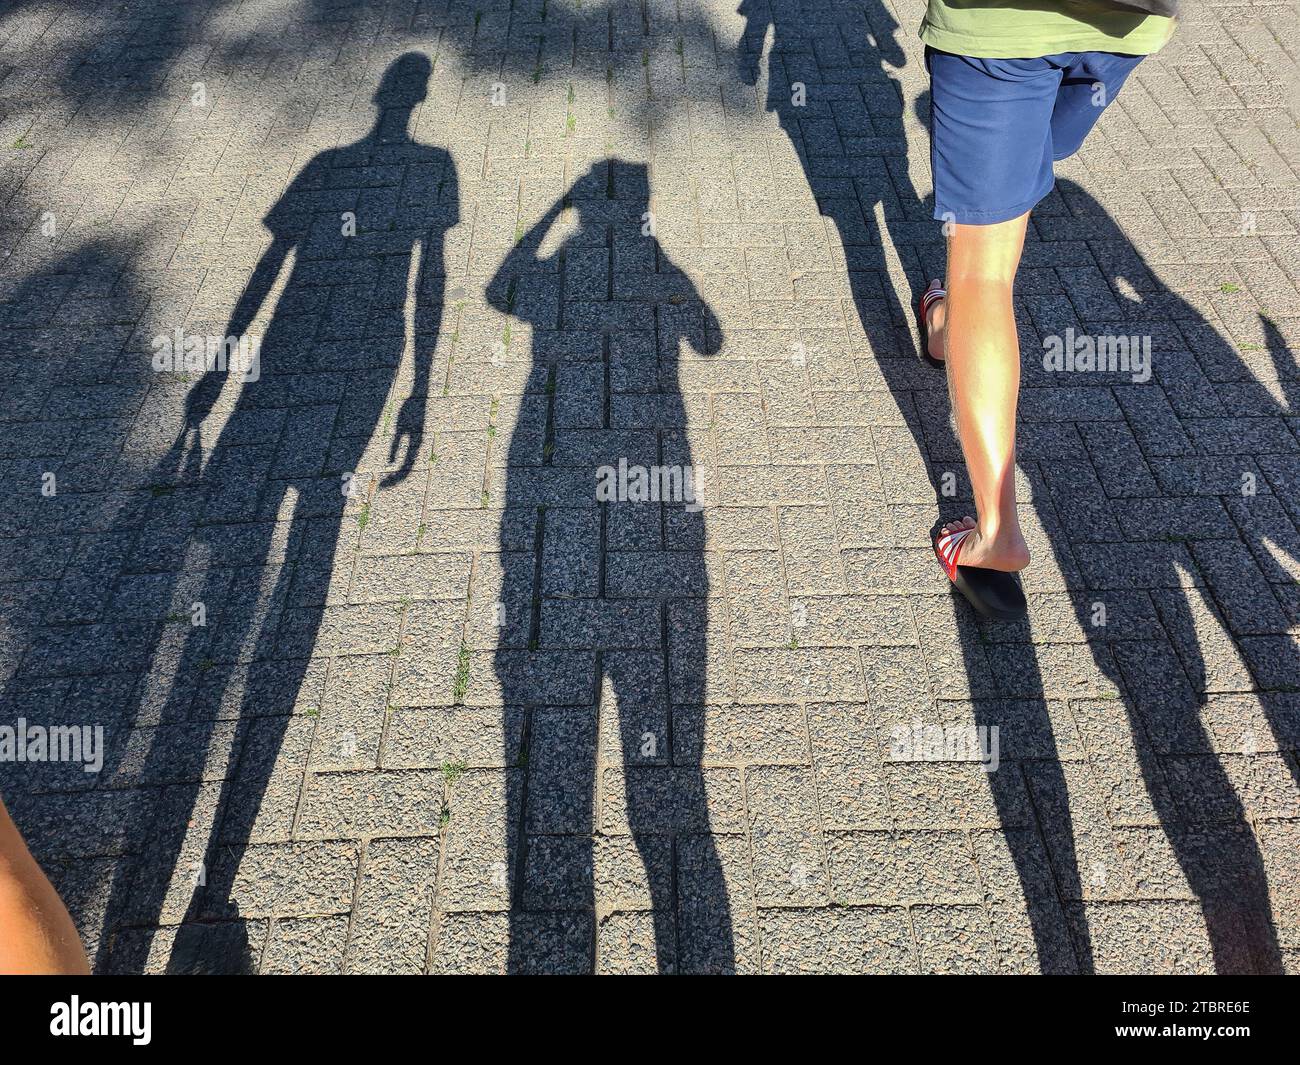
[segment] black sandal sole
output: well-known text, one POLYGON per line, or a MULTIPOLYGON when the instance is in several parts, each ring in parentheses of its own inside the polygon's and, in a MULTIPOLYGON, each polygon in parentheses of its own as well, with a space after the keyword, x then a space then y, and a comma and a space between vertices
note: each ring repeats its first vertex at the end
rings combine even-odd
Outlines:
POLYGON ((1009 572, 980 567, 958 565, 955 579, 950 582, 979 614, 994 620, 1009 621, 1022 620, 1027 617, 1027 602, 1019 581, 1009 572))

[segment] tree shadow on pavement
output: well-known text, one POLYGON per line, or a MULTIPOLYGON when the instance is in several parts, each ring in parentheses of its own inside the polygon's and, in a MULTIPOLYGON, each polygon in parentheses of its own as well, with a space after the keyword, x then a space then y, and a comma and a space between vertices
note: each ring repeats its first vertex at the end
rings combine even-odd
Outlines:
POLYGON ((37 112, 28 132, 37 145, 61 134, 71 108, 81 127, 119 137, 123 124, 162 104, 179 124, 230 106, 225 93, 242 93, 271 69, 293 68, 332 53, 329 80, 318 80, 310 68, 301 86, 288 79, 287 90, 274 97, 276 129, 302 131, 322 102, 357 89, 368 65, 408 47, 426 50, 436 62, 454 62, 468 79, 499 79, 513 94, 524 86, 581 79, 602 86, 626 79, 644 89, 639 98, 625 97, 640 121, 654 121, 685 96, 708 104, 716 99, 716 79, 693 77, 693 65, 713 62, 714 27, 706 7, 691 0, 494 0, 461 0, 394 11, 368 0, 302 0, 259 7, 228 0, 120 0, 112 5, 88 0, 10 5, 0 13, 0 39, 33 40, 20 65, 0 62, 0 89, 11 113, 37 112), (205 86, 201 104, 192 103, 194 87, 205 86))

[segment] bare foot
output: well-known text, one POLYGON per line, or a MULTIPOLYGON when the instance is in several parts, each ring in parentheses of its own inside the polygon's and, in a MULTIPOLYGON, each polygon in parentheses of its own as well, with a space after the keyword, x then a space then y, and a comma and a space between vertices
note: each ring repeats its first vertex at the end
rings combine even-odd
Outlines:
POLYGON ((969 528, 977 530, 962 541, 958 561, 959 565, 979 567, 1009 572, 1017 572, 1029 565, 1030 557, 1027 545, 1019 529, 986 540, 979 532, 974 518, 967 516, 959 520, 945 524, 941 533, 946 534, 969 528))
MULTIPOLYGON (((934 301, 927 310, 926 321, 928 333, 928 354, 933 358, 943 362, 946 355, 944 339, 944 331, 946 320, 946 298, 934 301)), ((938 279, 932 279, 927 287, 926 291, 942 288, 942 282, 938 279)))

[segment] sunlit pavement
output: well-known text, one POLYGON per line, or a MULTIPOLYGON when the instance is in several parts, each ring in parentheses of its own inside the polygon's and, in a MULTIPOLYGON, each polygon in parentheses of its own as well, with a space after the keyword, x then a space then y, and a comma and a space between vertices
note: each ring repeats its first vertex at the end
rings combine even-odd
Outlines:
POLYGON ((971 507, 942 375, 916 359, 913 295, 943 271, 943 232, 932 219, 919 1, 499 0, 464 2, 54 0, 6 5, 0 18, 0 481, 0 791, 77 920, 99 971, 416 972, 547 971, 1193 972, 1300 969, 1300 411, 1296 8, 1191 2, 1175 42, 1141 66, 1034 216, 1016 292, 1023 362, 1018 493, 1031 546, 1030 625, 987 624, 952 598, 928 544, 932 526, 971 507))

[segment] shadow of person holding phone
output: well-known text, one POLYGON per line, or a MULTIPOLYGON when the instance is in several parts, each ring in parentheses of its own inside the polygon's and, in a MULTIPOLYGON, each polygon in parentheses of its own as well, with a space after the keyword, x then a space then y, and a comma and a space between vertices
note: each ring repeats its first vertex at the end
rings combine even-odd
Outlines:
POLYGON ((612 159, 595 164, 519 241, 487 287, 491 305, 530 326, 531 361, 524 407, 509 444, 502 531, 506 626, 494 659, 506 709, 506 759, 517 759, 509 778, 507 844, 510 899, 510 972, 546 970, 558 964, 545 950, 547 928, 561 921, 584 937, 596 958, 596 938, 619 937, 654 955, 658 971, 732 972, 735 961, 726 883, 710 826, 700 748, 706 690, 708 578, 703 484, 687 433, 691 417, 679 376, 693 351, 716 354, 723 338, 714 313, 655 238, 647 166, 612 159), (650 912, 613 913, 596 888, 602 864, 618 854, 630 835, 645 872, 650 912), (511 529, 524 523, 536 529, 530 550, 518 551, 511 529))

